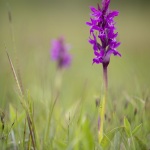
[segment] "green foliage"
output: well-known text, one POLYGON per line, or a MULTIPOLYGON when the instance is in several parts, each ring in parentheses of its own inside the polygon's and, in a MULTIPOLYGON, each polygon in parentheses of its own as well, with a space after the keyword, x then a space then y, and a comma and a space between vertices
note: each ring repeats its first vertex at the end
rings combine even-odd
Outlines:
POLYGON ((20 113, 16 111, 18 110, 15 110, 15 109, 10 103, 9 108, 9 112, 10 116, 9 114, 10 118, 10 122, 15 124, 13 125, 14 127, 17 126, 22 123, 22 122, 25 118, 25 112, 23 111, 20 113))
POLYGON ((139 138, 136 136, 135 137, 136 141, 138 144, 137 149, 142 150, 148 150, 148 148, 144 142, 139 138))
POLYGON ((139 125, 138 125, 132 130, 132 134, 133 136, 139 131, 142 126, 142 124, 139 125))
MULTIPOLYGON (((138 101, 139 103, 135 104, 135 100, 127 96, 129 102, 127 105, 121 107, 121 112, 118 107, 115 111, 110 107, 114 113, 108 115, 104 122, 104 136, 99 144, 99 135, 97 127, 97 113, 95 106, 93 108, 88 103, 90 102, 85 101, 88 95, 86 90, 81 94, 79 100, 73 103, 73 104, 70 108, 64 107, 62 103, 65 99, 62 97, 63 93, 61 93, 61 86, 59 90, 57 87, 59 94, 56 94, 55 87, 53 90, 55 96, 48 96, 51 97, 48 101, 43 99, 44 102, 37 100, 32 96, 32 92, 27 91, 24 96, 19 96, 21 110, 19 107, 19 110, 15 108, 15 103, 9 103, 9 113, 7 123, 4 120, 4 114, 1 110, 1 138, 0 145, 2 145, 3 149, 7 148, 10 149, 14 148, 23 149, 25 148, 30 149, 36 149, 53 150, 57 149, 66 150, 120 150, 120 149, 127 150, 147 150, 148 144, 146 144, 147 139, 145 138, 144 134, 148 134, 147 133, 143 126, 148 127, 148 120, 147 107, 146 111, 140 106, 143 101, 138 101), (138 107, 138 112, 143 112, 145 122, 141 123, 141 117, 143 120, 143 115, 137 115, 135 111, 138 107), (122 115, 129 116, 122 119, 122 115), (143 135, 141 136, 142 131, 144 131, 143 135), (118 127, 115 125, 121 125, 122 125, 118 127), (135 119, 135 122, 132 120, 135 119), (33 144, 35 141, 35 145, 33 144)), ((114 103, 108 100, 115 95, 110 95, 107 100, 112 104, 114 103)), ((101 113, 104 117, 104 111, 102 108, 101 113)), ((121 103, 124 103, 124 101, 121 97, 121 103)))
POLYGON ((119 150, 121 145, 122 138, 120 132, 116 132, 115 136, 114 137, 114 141, 112 141, 113 143, 113 149, 115 150, 119 150))
POLYGON ((124 125, 127 136, 130 137, 132 136, 131 127, 131 126, 127 118, 125 116, 124 121, 124 125))
POLYGON ((112 130, 105 134, 100 144, 101 144, 101 145, 104 149, 108 147, 112 142, 113 139, 116 134, 117 133, 123 129, 123 127, 119 127, 112 129, 112 130))

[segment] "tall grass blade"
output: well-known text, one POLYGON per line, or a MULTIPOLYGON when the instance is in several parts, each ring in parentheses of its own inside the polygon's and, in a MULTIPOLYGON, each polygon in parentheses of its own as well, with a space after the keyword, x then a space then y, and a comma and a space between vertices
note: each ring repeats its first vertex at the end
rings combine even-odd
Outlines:
POLYGON ((20 85, 20 87, 23 94, 24 92, 24 90, 22 82, 21 73, 20 74, 19 60, 17 54, 15 38, 14 29, 12 15, 11 10, 9 4, 7 5, 8 9, 8 18, 10 25, 11 35, 13 46, 14 54, 15 58, 16 72, 20 85))
MULTIPOLYGON (((35 138, 34 132, 33 129, 33 125, 31 117, 30 117, 28 108, 23 105, 26 112, 27 117, 28 125, 30 132, 32 142, 34 150, 36 149, 35 138)), ((6 51, 10 65, 15 79, 17 86, 21 96, 21 100, 24 99, 24 96, 19 82, 15 69, 11 59, 7 51, 6 51)))
POLYGON ((10 57, 7 51, 6 51, 9 62, 14 76, 14 78, 16 82, 20 95, 23 96, 23 93, 20 85, 19 82, 15 69, 10 57))

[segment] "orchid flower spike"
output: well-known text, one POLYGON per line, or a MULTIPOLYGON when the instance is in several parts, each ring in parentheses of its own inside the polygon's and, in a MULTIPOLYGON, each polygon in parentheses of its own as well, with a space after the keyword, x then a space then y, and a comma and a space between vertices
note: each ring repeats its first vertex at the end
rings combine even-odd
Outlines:
POLYGON ((102 65, 106 67, 107 67, 110 61, 110 58, 111 54, 112 54, 120 56, 122 55, 117 51, 117 49, 120 44, 120 42, 117 42, 116 37, 117 39, 118 33, 115 33, 116 28, 115 27, 114 17, 118 16, 119 12, 117 11, 111 11, 109 8, 110 0, 102 0, 102 4, 100 8, 99 4, 97 8, 93 7, 90 7, 92 13, 91 14, 90 22, 86 22, 87 25, 90 26, 90 35, 89 42, 93 47, 95 57, 93 59, 93 63, 99 64, 100 63, 104 64, 102 65))

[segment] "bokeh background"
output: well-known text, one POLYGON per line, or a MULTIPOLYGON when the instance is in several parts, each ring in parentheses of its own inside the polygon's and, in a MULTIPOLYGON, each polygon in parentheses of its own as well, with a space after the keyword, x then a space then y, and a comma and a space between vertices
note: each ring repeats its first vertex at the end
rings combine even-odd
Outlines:
MULTIPOLYGON (((17 97, 15 83, 5 50, 7 50, 11 58, 15 64, 14 44, 17 52, 17 56, 19 59, 19 66, 23 82, 24 88, 30 91, 34 99, 39 99, 41 102, 44 98, 48 99, 50 96, 50 88, 55 76, 56 67, 55 63, 51 61, 49 52, 52 39, 63 35, 72 48, 70 52, 73 57, 72 66, 64 73, 63 86, 62 90, 66 107, 68 107, 74 100, 78 98, 86 82, 89 93, 87 97, 92 100, 94 96, 98 94, 100 90, 102 82, 102 69, 101 65, 92 65, 93 53, 91 45, 88 43, 89 31, 89 27, 85 25, 85 22, 90 20, 90 11, 89 6, 94 6, 101 1, 99 0, 77 0, 73 1, 67 0, 11 0, 8 1, 4 0, 0 0, 0 109, 6 109, 9 102, 15 103, 16 101, 15 97, 17 97), (15 43, 12 40, 11 25, 8 19, 8 11, 11 10, 13 25, 13 30, 15 39, 15 43)), ((112 56, 109 68, 109 86, 110 90, 121 95, 125 92, 130 93, 138 93, 138 91, 147 91, 150 84, 150 4, 150 0, 111 0, 111 10, 115 9, 120 11, 120 15, 115 19, 117 28, 119 35, 118 39, 121 43, 121 45, 118 49, 122 55, 122 58, 112 56)))

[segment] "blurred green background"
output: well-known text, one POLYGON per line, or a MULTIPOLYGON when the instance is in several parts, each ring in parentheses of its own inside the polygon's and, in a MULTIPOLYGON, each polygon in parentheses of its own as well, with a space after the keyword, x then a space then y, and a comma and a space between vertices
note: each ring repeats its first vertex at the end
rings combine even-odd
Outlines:
MULTIPOLYGON (((24 88, 29 90, 35 98, 43 100, 43 96, 48 99, 50 96, 50 87, 55 75, 55 63, 51 62, 49 53, 51 40, 62 35, 65 37, 67 43, 70 43, 72 48, 70 52, 73 56, 72 66, 64 73, 63 86, 64 97, 67 95, 65 106, 70 105, 71 102, 77 98, 82 91, 85 82, 87 82, 89 99, 93 98, 93 94, 98 94, 100 90, 102 81, 102 69, 101 65, 92 65, 93 53, 91 45, 88 43, 89 31, 89 27, 85 25, 85 22, 90 20, 90 11, 89 6, 94 6, 101 1, 99 0, 85 0, 87 1, 79 0, 72 1, 66 0, 31 0, 22 1, 16 0, 0 0, 0 107, 4 110, 7 106, 7 102, 15 101, 16 90, 15 83, 5 50, 6 48, 15 64, 15 59, 14 48, 11 35, 11 26, 8 19, 8 10, 11 10, 13 23, 13 30, 15 38, 15 43, 18 59, 19 57, 19 65, 22 77, 24 88)), ((150 63, 150 0, 111 0, 111 4, 110 8, 113 10, 115 9, 120 11, 120 15, 115 19, 118 33, 119 31, 119 36, 118 40, 121 41, 121 45, 118 49, 122 55, 121 58, 112 56, 110 65, 109 66, 109 89, 121 95, 124 91, 126 92, 143 91, 147 90, 150 84, 150 71, 149 67, 150 63)))

